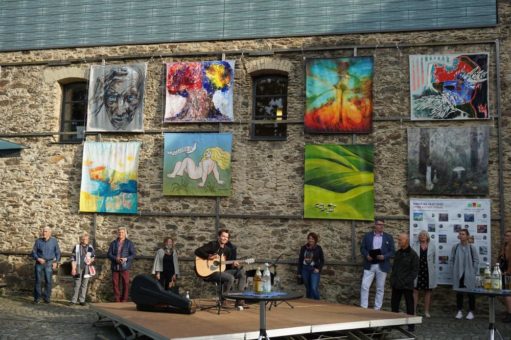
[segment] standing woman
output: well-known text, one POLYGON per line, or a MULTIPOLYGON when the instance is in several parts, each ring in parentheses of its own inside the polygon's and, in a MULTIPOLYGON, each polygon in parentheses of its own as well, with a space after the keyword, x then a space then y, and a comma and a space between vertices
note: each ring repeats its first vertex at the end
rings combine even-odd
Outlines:
POLYGON ((302 279, 306 289, 306 297, 319 300, 320 298, 319 290, 320 274, 322 268, 324 264, 324 257, 322 249, 318 244, 318 235, 311 231, 307 236, 307 243, 301 247, 299 255, 298 268, 298 277, 302 279))
MULTIPOLYGON (((500 268, 502 272, 503 280, 507 274, 507 276, 511 276, 511 230, 507 230, 504 235, 504 242, 499 259, 500 268)), ((506 311, 506 315, 502 321, 507 323, 511 322, 511 296, 507 296, 503 299, 505 299, 506 311)), ((507 289, 509 287, 504 287, 507 289)))
POLYGON ((71 273, 74 278, 74 292, 71 301, 71 305, 75 305, 79 302, 81 306, 86 306, 86 296, 89 280, 91 276, 91 272, 90 267, 94 261, 95 257, 95 252, 93 247, 89 242, 89 235, 85 231, 80 238, 80 243, 74 246, 72 253, 72 269, 71 273))
POLYGON ((166 237, 163 242, 163 247, 158 250, 155 256, 152 272, 165 290, 169 290, 176 284, 176 280, 179 275, 178 255, 174 247, 174 242, 172 238, 166 237))
POLYGON ((419 291, 424 291, 424 314, 428 319, 430 316, 431 294, 433 289, 437 287, 436 272, 436 247, 434 241, 431 240, 429 234, 426 230, 422 230, 418 236, 418 241, 414 243, 414 249, 419 256, 419 272, 414 284, 414 310, 416 314, 419 295, 419 291))

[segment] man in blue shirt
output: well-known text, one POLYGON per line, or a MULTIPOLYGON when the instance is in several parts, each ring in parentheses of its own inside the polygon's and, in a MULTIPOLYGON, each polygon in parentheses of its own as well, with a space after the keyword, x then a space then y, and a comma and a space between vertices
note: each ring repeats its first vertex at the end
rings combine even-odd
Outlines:
POLYGON ((51 299, 52 283, 52 276, 53 270, 56 270, 61 258, 61 254, 57 239, 51 236, 52 230, 48 227, 44 227, 42 230, 42 236, 36 240, 31 255, 35 261, 35 276, 34 299, 34 303, 39 304, 42 295, 45 303, 50 303, 51 299), (43 294, 41 291, 41 283, 43 275, 45 280, 45 290, 43 294))

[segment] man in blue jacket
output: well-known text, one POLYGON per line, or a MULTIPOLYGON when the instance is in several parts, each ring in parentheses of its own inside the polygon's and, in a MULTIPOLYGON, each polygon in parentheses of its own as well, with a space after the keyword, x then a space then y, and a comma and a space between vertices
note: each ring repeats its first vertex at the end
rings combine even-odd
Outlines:
POLYGON ((117 302, 127 302, 129 294, 129 271, 136 253, 134 243, 127 238, 127 229, 121 226, 118 230, 118 238, 111 243, 108 252, 108 257, 111 261, 112 278, 113 288, 116 303, 117 302), (121 288, 119 285, 121 282, 121 288))
POLYGON ((395 254, 394 238, 389 234, 383 232, 384 226, 384 219, 375 219, 374 231, 365 234, 362 240, 360 250, 364 260, 364 270, 361 288, 361 300, 360 305, 364 308, 368 308, 368 300, 370 288, 375 277, 376 277, 376 291, 374 307, 375 310, 380 310, 382 306, 383 302, 385 281, 387 274, 391 270, 390 260, 395 254))
POLYGON ((34 299, 34 303, 39 304, 42 296, 45 303, 50 303, 51 299, 52 285, 52 276, 53 270, 56 270, 61 258, 61 253, 57 239, 51 236, 52 230, 48 227, 43 227, 41 237, 36 240, 31 255, 35 261, 35 276, 34 299), (45 280, 45 290, 43 294, 41 291, 41 283, 43 275, 45 280))

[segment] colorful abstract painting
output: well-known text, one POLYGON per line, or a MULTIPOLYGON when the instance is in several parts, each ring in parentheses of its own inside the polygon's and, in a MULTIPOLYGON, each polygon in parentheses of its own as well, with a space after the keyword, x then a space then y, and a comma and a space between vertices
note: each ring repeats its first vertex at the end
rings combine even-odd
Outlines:
POLYGON ((374 220, 374 202, 373 145, 341 145, 323 144, 321 145, 306 145, 305 152, 304 218, 325 219, 360 220, 374 220))
POLYGON ((454 195, 488 195, 488 168, 489 146, 489 126, 472 126, 461 128, 408 128, 408 194, 454 195))
POLYGON ((165 86, 166 100, 164 122, 233 122, 234 61, 224 61, 186 62, 176 62, 166 64, 166 82, 165 86))
POLYGON ((351 58, 319 59, 309 59, 306 64, 306 110, 304 118, 305 131, 312 133, 370 133, 372 126, 373 101, 372 96, 373 72, 373 57, 353 57, 351 58))
POLYGON ((89 89, 87 123, 87 131, 137 132, 143 131, 143 116, 145 84, 147 69, 147 64, 134 64, 130 65, 97 65, 91 67, 89 89))
POLYGON ((231 191, 231 163, 232 133, 166 133, 164 139, 163 195, 186 196, 229 196, 231 191))
POLYGON ((490 119, 488 103, 488 54, 484 53, 473 54, 422 55, 413 55, 409 56, 410 67, 411 120, 459 119, 490 119))
POLYGON ((112 213, 126 214, 137 213, 138 197, 137 191, 138 171, 138 165, 140 146, 141 142, 85 142, 83 155, 82 176, 80 198, 80 212, 87 212, 112 213))

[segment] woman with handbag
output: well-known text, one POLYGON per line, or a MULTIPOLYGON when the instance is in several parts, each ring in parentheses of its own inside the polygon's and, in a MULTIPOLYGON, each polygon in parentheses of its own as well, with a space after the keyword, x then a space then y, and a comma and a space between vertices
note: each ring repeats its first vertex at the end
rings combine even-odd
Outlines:
MULTIPOLYGON (((503 281, 503 286, 505 289, 509 289, 509 283, 506 281, 511 279, 511 230, 507 230, 504 235, 504 242, 499 258, 499 264, 502 274, 503 281)), ((511 296, 505 296, 505 302, 507 314, 502 321, 507 323, 511 322, 511 296)))
POLYGON ((86 306, 86 296, 89 280, 95 274, 95 270, 92 264, 94 262, 95 254, 93 247, 89 243, 89 236, 85 231, 80 238, 80 243, 74 246, 72 253, 72 260, 71 264, 72 268, 71 273, 74 278, 74 293, 70 303, 71 305, 75 305, 79 302, 81 306, 86 306))
POLYGON ((169 290, 175 287, 176 283, 176 280, 179 275, 179 271, 178 256, 176 251, 174 247, 174 242, 172 238, 166 237, 164 240, 162 248, 158 249, 157 253, 156 253, 153 265, 152 273, 160 283, 165 290, 169 290))

